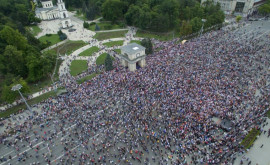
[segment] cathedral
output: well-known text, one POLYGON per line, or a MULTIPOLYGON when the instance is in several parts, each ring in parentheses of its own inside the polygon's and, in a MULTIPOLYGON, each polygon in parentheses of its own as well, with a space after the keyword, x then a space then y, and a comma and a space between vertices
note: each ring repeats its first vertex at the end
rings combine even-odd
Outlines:
POLYGON ((63 0, 58 0, 57 6, 53 6, 52 0, 41 0, 42 6, 42 8, 37 8, 35 14, 36 12, 36 17, 40 18, 42 20, 47 20, 60 19, 61 21, 62 28, 68 28, 72 26, 71 21, 68 15, 68 13, 65 7, 65 2, 64 4, 63 0))

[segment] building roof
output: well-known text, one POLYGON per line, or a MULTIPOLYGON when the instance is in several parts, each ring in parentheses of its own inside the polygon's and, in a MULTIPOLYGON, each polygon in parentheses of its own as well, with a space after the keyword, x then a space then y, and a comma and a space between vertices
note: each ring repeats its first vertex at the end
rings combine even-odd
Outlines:
POLYGON ((44 2, 51 1, 53 0, 41 0, 41 2, 44 2))
POLYGON ((119 49, 121 49, 121 53, 123 51, 127 53, 128 54, 136 54, 136 53, 141 51, 146 49, 145 48, 145 47, 142 46, 136 43, 132 43, 125 46, 123 46, 119 49))
POLYGON ((36 8, 36 13, 39 13, 43 11, 48 12, 54 10, 58 10, 58 7, 56 6, 54 6, 50 8, 36 8))

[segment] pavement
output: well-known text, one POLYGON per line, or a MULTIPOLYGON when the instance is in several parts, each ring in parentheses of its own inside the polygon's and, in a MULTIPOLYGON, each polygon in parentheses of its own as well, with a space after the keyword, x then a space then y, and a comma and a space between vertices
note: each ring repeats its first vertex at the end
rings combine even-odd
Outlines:
MULTIPOLYGON (((235 159, 234 165, 239 165, 241 160, 243 160, 244 164, 248 164, 250 160, 251 161, 250 165, 270 165, 270 138, 267 138, 267 132, 266 133, 266 134, 262 133, 257 139, 254 144, 248 152, 243 154, 244 155, 238 155, 236 161, 235 159), (264 146, 261 148, 262 144, 264 146)), ((268 38, 264 36, 270 36, 270 21, 254 21, 252 22, 248 22, 244 25, 234 31, 235 32, 236 36, 240 35, 240 37, 236 37, 235 40, 243 40, 256 39, 260 41, 258 42, 264 42, 268 38)), ((270 129, 270 119, 268 118, 267 117, 267 121, 269 124, 262 128, 262 131, 267 131, 270 129)), ((270 72, 268 69, 268 74, 269 76, 270 72)), ((256 93, 256 95, 260 96, 261 95, 256 93)), ((261 89, 257 89, 258 91, 261 89)))
POLYGON ((237 165, 239 165, 241 160, 243 160, 244 164, 248 164, 249 161, 251 161, 251 164, 249 165, 270 165, 270 137, 267 137, 267 133, 270 128, 270 119, 268 118, 267 117, 267 121, 269 124, 264 127, 263 127, 261 131, 266 131, 265 135, 263 132, 260 136, 259 135, 252 148, 244 154, 238 156, 234 164, 237 165), (264 146, 261 148, 262 144, 264 146))
POLYGON ((70 18, 73 25, 72 29, 76 29, 76 31, 72 32, 68 32, 68 29, 61 29, 61 23, 59 19, 47 21, 43 21, 39 24, 37 25, 41 28, 42 32, 38 33, 39 34, 35 37, 39 38, 47 34, 58 34, 56 33, 60 30, 68 36, 69 40, 74 40, 74 41, 78 40, 82 40, 86 42, 89 42, 89 39, 95 35, 95 32, 88 30, 83 28, 83 21, 79 19, 74 16, 74 13, 68 12, 70 18))

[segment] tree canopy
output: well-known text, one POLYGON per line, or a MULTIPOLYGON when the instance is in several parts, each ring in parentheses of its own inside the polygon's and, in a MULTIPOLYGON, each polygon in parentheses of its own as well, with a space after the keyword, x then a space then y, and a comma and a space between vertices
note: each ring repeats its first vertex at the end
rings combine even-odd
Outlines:
MULTIPOLYGON (((30 82, 35 82, 47 76, 53 69, 55 62, 56 56, 55 54, 47 53, 42 54, 41 50, 45 48, 46 45, 42 44, 39 40, 35 38, 29 30, 28 26, 40 22, 40 19, 35 17, 35 9, 36 5, 32 1, 26 0, 0 0, 0 75, 1 79, 0 83, 1 101, 12 102, 18 94, 10 91, 13 84, 19 82, 26 85, 30 82)), ((21 91, 27 91, 26 89, 21 91)))
POLYGON ((268 0, 265 4, 259 7, 258 10, 261 14, 266 14, 264 15, 270 14, 270 0, 268 0))
MULTIPOLYGON (((223 12, 220 9, 219 4, 215 5, 212 1, 206 1, 205 5, 200 5, 200 0, 66 0, 67 6, 71 8, 82 8, 82 10, 86 15, 86 17, 90 19, 94 19, 96 15, 102 15, 105 20, 112 21, 112 23, 116 23, 118 21, 124 21, 128 25, 135 26, 144 30, 159 32, 165 32, 173 30, 178 30, 182 29, 183 23, 188 25, 192 30, 192 32, 197 32, 201 28, 202 24, 201 19, 206 19, 207 21, 205 25, 206 28, 216 24, 222 23, 225 17, 223 12)), ((187 32, 180 32, 183 33, 189 33, 187 32)))
POLYGON ((113 68, 113 64, 111 56, 108 54, 107 53, 105 60, 105 70, 108 71, 112 70, 113 68))

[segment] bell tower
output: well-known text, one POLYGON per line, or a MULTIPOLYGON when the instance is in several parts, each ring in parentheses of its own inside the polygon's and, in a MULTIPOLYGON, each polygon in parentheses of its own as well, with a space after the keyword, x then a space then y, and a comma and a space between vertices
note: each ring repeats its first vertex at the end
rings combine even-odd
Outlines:
POLYGON ((59 18, 61 19, 62 27, 63 28, 68 28, 72 26, 71 21, 68 15, 68 13, 65 7, 65 2, 64 4, 63 0, 58 0, 58 4, 57 2, 59 13, 59 18))

